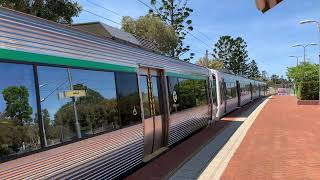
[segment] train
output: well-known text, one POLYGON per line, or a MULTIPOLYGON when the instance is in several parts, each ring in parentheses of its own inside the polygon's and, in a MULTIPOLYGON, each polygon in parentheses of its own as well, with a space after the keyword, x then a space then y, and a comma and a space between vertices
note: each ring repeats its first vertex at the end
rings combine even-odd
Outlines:
POLYGON ((149 161, 198 130, 205 127, 231 112, 260 97, 268 96, 267 85, 263 82, 254 80, 224 72, 211 69, 175 59, 150 50, 104 37, 12 10, 0 7, 0 162, 0 179, 112 179, 117 178, 142 163, 149 161))

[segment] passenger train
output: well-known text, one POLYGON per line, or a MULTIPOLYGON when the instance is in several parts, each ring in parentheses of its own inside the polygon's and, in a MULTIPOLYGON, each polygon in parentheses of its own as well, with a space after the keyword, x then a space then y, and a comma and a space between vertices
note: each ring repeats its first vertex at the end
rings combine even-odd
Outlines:
POLYGON ((114 179, 140 164, 148 161, 196 131, 219 119, 226 114, 262 96, 267 96, 267 91, 265 83, 183 62, 154 52, 76 29, 4 8, 0 8, 0 159, 0 179, 100 179, 114 179))

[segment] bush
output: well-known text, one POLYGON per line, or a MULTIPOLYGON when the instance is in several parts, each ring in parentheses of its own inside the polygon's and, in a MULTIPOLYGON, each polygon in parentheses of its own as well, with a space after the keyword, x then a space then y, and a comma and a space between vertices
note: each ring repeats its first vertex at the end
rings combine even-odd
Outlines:
POLYGON ((297 94, 299 99, 302 100, 318 100, 319 98, 319 82, 317 81, 311 81, 307 82, 302 82, 299 84, 297 94))

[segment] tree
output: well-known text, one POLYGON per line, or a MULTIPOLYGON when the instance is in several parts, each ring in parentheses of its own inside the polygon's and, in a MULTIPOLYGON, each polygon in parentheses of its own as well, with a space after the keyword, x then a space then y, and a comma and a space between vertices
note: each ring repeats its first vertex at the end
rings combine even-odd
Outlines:
POLYGON ((235 38, 235 39, 230 36, 221 36, 217 43, 214 46, 214 56, 216 59, 220 59, 224 62, 224 66, 228 69, 235 74, 246 75, 247 75, 248 71, 248 67, 247 63, 248 59, 248 51, 246 50, 247 46, 246 42, 240 37, 235 38))
MULTIPOLYGON (((181 0, 177 1, 173 0, 161 0, 160 2, 156 0, 151 0, 151 4, 154 8, 149 11, 151 13, 159 17, 165 22, 169 25, 171 25, 175 32, 178 37, 178 42, 176 47, 172 49, 170 53, 172 57, 179 57, 183 54, 184 54, 190 50, 190 46, 184 46, 183 40, 184 40, 187 34, 193 30, 192 24, 192 20, 189 19, 190 14, 194 11, 193 10, 187 6, 188 0, 181 0), (158 2, 162 5, 158 6, 157 7, 157 2, 158 2)), ((190 53, 190 57, 184 59, 185 61, 189 61, 193 59, 194 53, 190 53)))
POLYGON ((7 116, 18 121, 19 125, 23 125, 30 122, 33 119, 31 118, 32 112, 32 108, 29 103, 29 94, 28 89, 24 86, 16 87, 18 86, 11 86, 3 90, 3 97, 6 102, 6 107, 5 112, 6 110, 6 116, 7 116))
MULTIPOLYGON (((117 117, 118 112, 117 111, 117 99, 105 99, 100 93, 81 84, 77 84, 73 86, 74 90, 85 90, 87 95, 76 99, 77 112, 79 119, 78 119, 81 126, 81 130, 85 133, 90 133, 95 134, 97 129, 103 127, 107 128, 112 124, 117 124, 115 117, 117 117)), ((60 135, 61 140, 62 142, 65 136, 70 136, 70 131, 75 133, 75 119, 74 115, 73 102, 69 102, 63 106, 56 112, 55 117, 55 123, 54 125, 56 128, 63 127, 62 132, 60 129, 60 133, 57 133, 56 138, 60 135)))
POLYGON ((257 64, 255 60, 252 60, 249 64, 249 66, 248 77, 254 79, 258 79, 262 76, 261 75, 258 68, 257 64))
MULTIPOLYGON (((212 69, 219 70, 224 68, 224 64, 223 61, 214 59, 208 59, 208 68, 212 69)), ((201 57, 203 58, 199 58, 199 60, 195 63, 198 65, 206 67, 207 65, 206 66, 206 61, 205 57, 201 57)))
POLYGON ((122 29, 127 32, 137 35, 155 43, 160 51, 166 55, 170 55, 173 48, 177 47, 178 42, 178 38, 175 33, 174 29, 170 26, 166 25, 159 17, 148 14, 148 15, 140 17, 136 20, 128 16, 124 16, 122 20, 122 29))
POLYGON ((72 22, 72 17, 77 16, 78 16, 81 11, 81 7, 77 2, 73 2, 73 0, 0 0, 0 6, 5 7, 12 9, 29 14, 60 23, 66 23, 71 24, 72 22))
POLYGON ((270 80, 271 80, 273 84, 280 84, 281 82, 280 77, 278 75, 274 74, 272 76, 271 74, 270 80))

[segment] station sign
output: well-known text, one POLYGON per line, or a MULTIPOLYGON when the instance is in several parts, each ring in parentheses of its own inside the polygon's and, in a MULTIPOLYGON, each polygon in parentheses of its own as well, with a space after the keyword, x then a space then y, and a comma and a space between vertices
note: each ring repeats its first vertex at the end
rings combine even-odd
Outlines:
POLYGON ((59 99, 68 98, 73 98, 82 97, 86 96, 86 91, 84 90, 69 90, 67 91, 61 92, 58 94, 59 98, 59 99))

